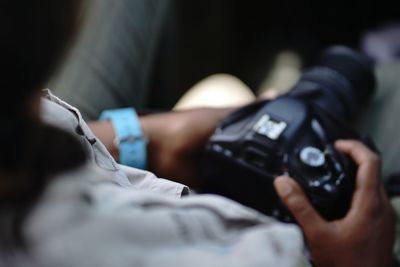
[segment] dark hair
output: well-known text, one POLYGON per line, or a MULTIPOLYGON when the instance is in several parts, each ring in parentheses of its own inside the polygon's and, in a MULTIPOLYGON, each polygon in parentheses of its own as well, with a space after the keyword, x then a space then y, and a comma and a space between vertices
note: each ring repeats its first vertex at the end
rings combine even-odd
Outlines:
POLYGON ((32 116, 29 104, 45 85, 63 54, 75 31, 79 12, 80 0, 35 0, 31 1, 19 0, 0 0, 0 76, 0 87, 2 91, 0 98, 0 122, 2 126, 0 132, 0 212, 5 212, 12 222, 0 222, 0 244, 8 246, 12 244, 22 244, 21 225, 29 209, 54 175, 60 172, 75 168, 83 164, 86 158, 82 148, 77 140, 65 132, 43 124, 32 116))

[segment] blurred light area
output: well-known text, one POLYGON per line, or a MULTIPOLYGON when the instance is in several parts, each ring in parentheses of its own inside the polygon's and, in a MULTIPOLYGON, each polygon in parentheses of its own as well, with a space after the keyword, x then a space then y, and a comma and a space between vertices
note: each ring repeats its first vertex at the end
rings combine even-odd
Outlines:
MULTIPOLYGON (((180 110, 192 108, 207 107, 217 107, 238 106, 247 104, 255 100, 256 96, 252 92, 249 87, 236 77, 228 74, 215 74, 199 82, 186 93, 178 102, 175 106, 173 110, 180 110)), ((267 73, 265 78, 258 91, 258 95, 269 98, 274 97, 287 91, 294 85, 299 78, 301 74, 302 61, 297 53, 290 51, 283 51, 277 55, 273 67, 267 73)))
POLYGON ((301 72, 302 62, 300 56, 296 53, 292 51, 283 51, 277 55, 274 64, 271 69, 267 74, 258 91, 260 95, 264 93, 272 88, 282 93, 287 92, 296 82, 300 78, 301 72))
POLYGON ((254 101, 256 97, 248 87, 244 83, 234 76, 227 74, 215 74, 199 82, 186 93, 178 102, 175 106, 173 110, 180 110, 192 108, 207 107, 223 107, 243 105, 254 101))
POLYGON ((361 44, 362 51, 366 54, 376 62, 383 63, 394 62, 400 60, 400 22, 386 24, 378 28, 366 33, 362 39, 361 44))

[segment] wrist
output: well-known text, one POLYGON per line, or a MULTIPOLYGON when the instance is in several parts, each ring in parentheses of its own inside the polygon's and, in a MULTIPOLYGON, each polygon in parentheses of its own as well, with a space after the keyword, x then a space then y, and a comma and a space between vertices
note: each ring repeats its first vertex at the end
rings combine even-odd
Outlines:
POLYGON ((149 171, 156 171, 155 165, 156 167, 158 161, 157 156, 160 156, 160 151, 163 150, 159 148, 162 146, 163 136, 167 130, 163 125, 163 114, 158 114, 154 115, 145 115, 139 117, 140 123, 144 136, 146 136, 147 140, 146 155, 147 153, 147 167, 149 171))
POLYGON ((230 108, 199 108, 180 111, 146 115, 140 117, 140 121, 143 133, 148 138, 147 151, 148 166, 149 170, 161 175, 165 175, 159 170, 170 169, 171 159, 178 157, 190 150, 197 151, 201 151, 208 139, 214 131, 220 120, 226 117, 234 109, 230 108))
POLYGON ((112 123, 109 121, 96 121, 88 123, 88 125, 97 138, 104 144, 109 152, 116 161, 119 161, 119 150, 114 141, 116 137, 116 134, 113 127, 112 123))

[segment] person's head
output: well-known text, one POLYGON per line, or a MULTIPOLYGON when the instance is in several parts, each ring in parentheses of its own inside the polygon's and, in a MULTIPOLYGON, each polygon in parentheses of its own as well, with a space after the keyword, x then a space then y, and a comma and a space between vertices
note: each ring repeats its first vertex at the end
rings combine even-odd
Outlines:
POLYGON ((0 85, 2 89, 3 101, 1 101, 1 111, 11 112, 16 109, 20 110, 20 105, 26 105, 25 101, 30 98, 46 85, 47 80, 70 41, 76 26, 79 4, 80 0, 37 0, 33 1, 13 0, 0 0, 0 32, 1 40, 0 44, 1 62, 1 74, 0 85))
POLYGON ((32 1, 16 0, 0 0, 0 86, 1 90, 0 101, 0 145, 1 149, 0 158, 0 212, 15 213, 11 222, 0 221, 0 244, 17 238, 19 226, 17 222, 21 222, 27 208, 40 193, 45 186, 49 178, 56 173, 80 165, 85 158, 79 145, 72 137, 58 130, 42 124, 39 117, 40 90, 44 87, 71 40, 77 28, 77 20, 82 0, 36 0, 32 1), (2 224, 12 225, 13 229, 5 229, 2 224))

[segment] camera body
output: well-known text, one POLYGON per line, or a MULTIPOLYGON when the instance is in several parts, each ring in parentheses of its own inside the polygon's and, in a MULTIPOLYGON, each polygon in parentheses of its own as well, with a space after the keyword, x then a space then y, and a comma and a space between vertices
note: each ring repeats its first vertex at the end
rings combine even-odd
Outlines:
POLYGON ((280 201, 272 184, 276 176, 287 174, 294 178, 302 188, 315 208, 327 221, 344 217, 349 208, 355 185, 356 164, 348 156, 334 150, 334 142, 339 139, 363 139, 347 125, 349 112, 353 112, 367 100, 372 93, 375 84, 372 70, 362 57, 343 47, 328 51, 328 63, 306 72, 289 93, 274 100, 259 102, 237 110, 222 121, 206 146, 201 191, 207 193, 214 193, 226 196, 285 222, 292 222, 293 218, 280 201), (346 68, 353 64, 351 71, 326 67, 339 58, 339 65, 347 61, 346 68), (370 82, 361 94, 357 93, 358 85, 365 85, 365 79, 370 82), (359 84, 357 75, 364 80, 359 84), (352 75, 351 79, 346 77, 352 75))

